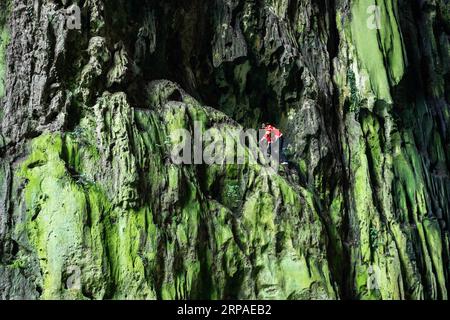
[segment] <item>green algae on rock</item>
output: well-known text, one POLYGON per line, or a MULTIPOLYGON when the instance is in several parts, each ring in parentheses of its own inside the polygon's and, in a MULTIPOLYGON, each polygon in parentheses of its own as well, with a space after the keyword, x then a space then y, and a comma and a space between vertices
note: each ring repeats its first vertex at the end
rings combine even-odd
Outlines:
MULTIPOLYGON (((272 0, 156 1, 125 0, 63 1, 66 6, 75 3, 82 7, 82 30, 67 30, 65 8, 60 2, 17 0, 6 2, 11 10, 0 10, 0 99, 1 103, 0 166, 0 299, 448 299, 450 267, 450 179, 449 175, 450 117, 450 26, 448 1, 390 0, 272 0), (239 129, 258 128, 263 121, 275 124, 285 135, 290 167, 275 174, 264 165, 252 162, 249 147, 244 147, 245 163, 175 164, 170 156, 179 131, 192 134, 196 126, 239 143, 232 132, 239 129)), ((223 150, 228 158, 234 158, 234 147, 223 150)))
MULTIPOLYGON (((45 134, 32 141, 30 156, 23 163, 18 175, 24 182, 24 195, 26 212, 25 232, 33 251, 39 259, 42 277, 43 298, 156 298, 170 299, 235 297, 240 298, 325 298, 332 299, 337 297, 328 269, 323 226, 306 189, 300 193, 284 179, 270 175, 265 167, 246 165, 242 169, 219 165, 204 168, 211 182, 210 186, 202 186, 195 166, 178 166, 166 163, 164 145, 165 133, 172 130, 192 127, 191 119, 203 119, 206 125, 220 125, 209 120, 218 117, 186 95, 186 103, 167 103, 160 106, 159 114, 149 110, 132 110, 123 93, 102 96, 95 108, 95 126, 89 127, 90 121, 83 121, 78 130, 84 134, 45 134), (239 181, 243 190, 237 195, 242 203, 240 213, 231 211, 234 207, 226 201, 226 197, 215 197, 213 189, 218 179, 224 183, 224 189, 239 181), (80 288, 66 288, 68 268, 79 268, 81 276, 80 288), (92 140, 99 142, 96 150, 92 145, 92 140), (243 176, 253 177, 246 184, 243 176), (299 226, 293 230, 292 222, 299 226)), ((159 95, 167 88, 160 87, 159 95)))
POLYGON ((6 49, 8 45, 9 41, 9 32, 7 26, 7 18, 10 4, 9 1, 4 1, 0 6, 0 100, 5 94, 5 86, 4 79, 6 71, 6 60, 5 62, 6 54, 6 49))

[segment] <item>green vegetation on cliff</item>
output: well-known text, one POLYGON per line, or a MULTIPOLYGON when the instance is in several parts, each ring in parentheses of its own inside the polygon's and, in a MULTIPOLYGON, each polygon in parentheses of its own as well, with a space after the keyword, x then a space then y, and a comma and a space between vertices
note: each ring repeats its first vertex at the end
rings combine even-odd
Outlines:
POLYGON ((6 49, 9 42, 9 36, 7 24, 7 19, 8 13, 10 9, 9 7, 10 5, 9 1, 5 1, 0 4, 0 99, 5 95, 5 86, 4 79, 6 71, 6 49))
MULTIPOLYGON (((94 108, 97 118, 84 119, 72 134, 46 134, 33 140, 30 155, 24 162, 18 175, 24 183, 25 224, 17 232, 25 232, 39 261, 42 275, 42 298, 154 298, 173 299, 196 298, 290 298, 319 299, 336 297, 323 251, 323 230, 309 193, 304 190, 300 193, 279 176, 272 176, 265 167, 250 165, 240 167, 217 165, 203 168, 210 184, 202 187, 196 166, 168 165, 164 163, 166 133, 191 127, 190 119, 203 121, 204 127, 218 125, 225 131, 229 125, 221 126, 219 121, 227 121, 226 116, 209 111, 187 96, 184 103, 169 102, 160 106, 159 116, 150 110, 132 111, 123 93, 103 96, 94 108), (213 188, 217 188, 218 182, 224 190, 239 187, 234 202, 228 202, 229 194, 215 196, 213 188), (70 277, 67 270, 80 270, 80 287, 66 287, 70 277), (232 211, 236 203, 240 203, 239 218, 232 211), (99 147, 92 146, 92 141, 99 141, 99 147)), ((168 83, 151 95, 164 95, 166 88, 181 90, 168 83)))
POLYGON ((177 1, 103 0, 78 2, 82 7, 82 30, 67 30, 65 10, 59 2, 40 1, 11 2, 13 11, 0 10, 0 97, 3 102, 0 143, 0 298, 71 299, 448 299, 450 264, 450 147, 450 82, 449 5, 447 1, 383 0, 336 1, 288 0, 177 1), (231 133, 239 129, 257 129, 262 122, 271 122, 283 131, 290 165, 275 172, 261 163, 251 162, 250 144, 244 148, 245 163, 176 164, 170 156, 181 132, 192 134, 197 126, 214 134, 213 139, 230 138, 234 148, 224 147, 225 159, 236 158, 235 146, 241 142, 231 133))

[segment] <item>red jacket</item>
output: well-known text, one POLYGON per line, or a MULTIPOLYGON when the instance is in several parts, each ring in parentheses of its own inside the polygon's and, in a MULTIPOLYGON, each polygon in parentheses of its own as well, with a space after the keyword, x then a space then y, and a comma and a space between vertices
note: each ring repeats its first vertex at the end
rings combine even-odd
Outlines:
POLYGON ((269 144, 276 141, 283 136, 283 135, 280 130, 271 125, 267 125, 264 130, 266 131, 264 136, 261 141, 265 139, 269 144), (275 138, 273 142, 272 140, 272 136, 275 138))

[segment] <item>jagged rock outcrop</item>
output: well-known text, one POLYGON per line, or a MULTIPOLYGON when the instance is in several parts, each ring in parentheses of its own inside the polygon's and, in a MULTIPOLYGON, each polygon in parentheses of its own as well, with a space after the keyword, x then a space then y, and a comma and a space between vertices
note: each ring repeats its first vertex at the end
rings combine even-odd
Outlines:
POLYGON ((204 298, 349 299, 447 299, 449 287, 450 226, 449 132, 449 2, 445 0, 318 0, 272 0, 158 1, 154 0, 62 1, 7 0, 0 3, 0 55, 1 147, 0 170, 0 298, 60 298, 99 299, 112 298, 167 299, 204 298), (234 129, 258 128, 262 121, 274 123, 285 132, 291 170, 274 175, 266 166, 246 160, 244 164, 178 165, 169 157, 177 129, 192 133, 197 123, 204 130, 214 128, 218 136, 229 136, 234 129), (67 28, 67 7, 73 3, 81 7, 81 30, 67 28))

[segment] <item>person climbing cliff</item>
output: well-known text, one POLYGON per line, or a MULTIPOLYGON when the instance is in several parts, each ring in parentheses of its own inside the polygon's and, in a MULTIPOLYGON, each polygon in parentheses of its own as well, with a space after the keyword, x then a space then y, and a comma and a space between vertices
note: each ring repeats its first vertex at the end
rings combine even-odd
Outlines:
POLYGON ((284 136, 282 132, 274 126, 272 125, 263 123, 261 127, 261 129, 265 131, 264 135, 260 141, 260 143, 262 143, 266 142, 267 144, 267 148, 269 156, 271 156, 272 147, 274 143, 279 142, 280 158, 280 163, 283 165, 288 165, 288 162, 284 152, 284 136))

